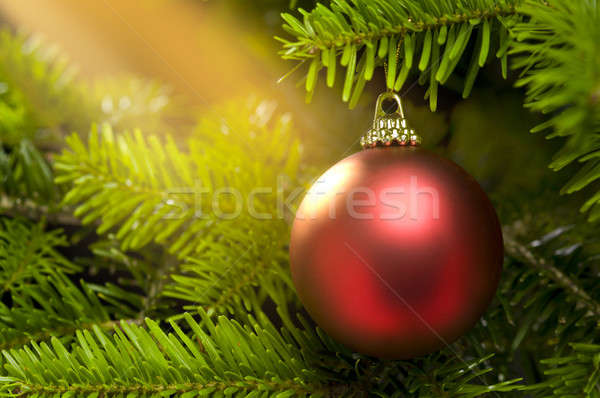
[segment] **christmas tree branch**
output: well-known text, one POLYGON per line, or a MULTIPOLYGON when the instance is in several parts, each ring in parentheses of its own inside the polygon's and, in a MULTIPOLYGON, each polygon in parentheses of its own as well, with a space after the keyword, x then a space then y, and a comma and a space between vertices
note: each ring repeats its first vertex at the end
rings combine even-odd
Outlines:
POLYGON ((290 14, 283 14, 284 28, 294 39, 280 39, 284 45, 280 53, 283 58, 310 62, 306 80, 307 99, 311 97, 319 77, 319 69, 327 68, 327 84, 330 88, 335 84, 337 64, 346 68, 342 96, 353 108, 357 103, 368 80, 372 80, 376 66, 386 65, 386 83, 389 90, 400 91, 411 73, 417 72, 421 84, 429 83, 426 96, 430 101, 431 110, 436 110, 438 85, 446 83, 458 64, 463 58, 470 59, 463 85, 463 97, 469 96, 479 70, 493 53, 501 61, 502 71, 505 78, 507 73, 507 51, 510 44, 509 28, 523 17, 518 8, 522 0, 486 0, 469 3, 458 3, 450 0, 400 3, 390 0, 361 0, 353 2, 342 0, 333 3, 328 7, 320 4, 310 12, 301 10, 302 22, 290 14), (470 42, 475 43, 471 56, 464 56, 465 50, 470 42))
MULTIPOLYGON (((231 211, 245 203, 232 202, 221 190, 235 190, 243 200, 250 197, 256 181, 260 181, 273 190, 273 195, 256 195, 256 208, 276 211, 275 192, 279 173, 286 173, 292 180, 298 177, 298 144, 289 133, 289 124, 283 117, 274 120, 268 115, 261 115, 265 108, 264 104, 252 104, 243 115, 238 106, 229 108, 231 119, 239 124, 234 145, 228 135, 230 126, 222 124, 222 119, 201 121, 195 137, 187 141, 189 152, 181 151, 172 139, 161 140, 154 136, 143 136, 139 130, 132 134, 114 134, 110 126, 104 125, 100 132, 95 128, 90 132, 87 146, 76 134, 66 139, 69 147, 55 162, 58 184, 70 184, 70 189, 64 200, 64 204, 77 206, 75 215, 82 218, 83 223, 99 222, 98 233, 103 234, 114 230, 123 250, 138 249, 153 241, 165 247, 179 258, 184 258, 198 250, 214 228, 213 223, 227 221, 231 211), (264 167, 258 169, 252 165, 264 160, 264 167), (269 148, 262 153, 257 148, 269 148), (226 127, 227 134, 221 132, 226 127)), ((270 214, 272 220, 277 216, 270 214)))
POLYGON ((0 347, 5 348, 20 346, 31 340, 47 339, 52 336, 66 337, 73 334, 76 330, 98 324, 110 327, 112 318, 126 318, 136 312, 135 307, 140 304, 137 296, 123 291, 116 287, 104 287, 102 296, 110 301, 101 302, 99 295, 93 292, 92 287, 82 282, 79 288, 66 275, 76 273, 80 269, 60 255, 57 248, 66 244, 66 239, 57 231, 45 232, 42 225, 31 225, 21 220, 1 219, 0 224, 0 271, 3 296, 10 304, 0 303, 0 347))
POLYGON ((27 138, 23 138, 17 143, 13 145, 6 143, 7 137, 3 136, 0 130, 0 144, 6 145, 6 147, 0 147, 0 173, 3 177, 0 183, 0 193, 11 198, 16 202, 25 202, 27 201, 49 206, 56 202, 58 194, 56 187, 54 186, 52 170, 50 165, 43 154, 38 150, 32 141, 27 138))
MULTIPOLYGON (((4 351, 8 375, 3 378, 2 389, 7 393, 30 395, 52 396, 57 393, 64 395, 70 393, 101 393, 105 396, 118 396, 126 392, 130 397, 161 393, 189 393, 185 396, 206 395, 221 392, 225 394, 261 392, 277 395, 286 392, 285 396, 304 396, 318 391, 329 397, 348 388, 325 383, 327 374, 311 368, 297 345, 285 340, 272 326, 266 329, 255 326, 253 331, 223 317, 215 324, 202 313, 203 327, 189 316, 185 316, 187 325, 193 332, 193 338, 188 337, 175 323, 171 323, 173 334, 164 333, 155 322, 147 320, 148 330, 122 322, 111 336, 95 327, 92 333, 85 331, 77 333, 77 341, 71 353, 56 339, 52 339, 52 348, 43 343, 32 347, 37 354, 29 355, 25 349, 4 351), (58 355, 64 360, 56 362, 54 355, 58 355)), ((311 338, 315 348, 321 345, 315 335, 311 338)))
POLYGON ((245 226, 240 226, 240 232, 247 231, 238 235, 234 244, 227 239, 220 239, 210 242, 211 249, 199 253, 181 265, 181 273, 172 275, 172 282, 166 286, 164 296, 180 299, 190 303, 184 308, 192 310, 200 306, 210 313, 237 312, 243 314, 249 310, 260 311, 266 294, 275 304, 285 308, 289 302, 297 302, 288 268, 289 266, 288 254, 285 246, 288 238, 287 230, 288 226, 285 222, 274 223, 263 220, 244 220, 245 226))
POLYGON ((86 98, 75 78, 75 70, 68 62, 65 56, 50 46, 45 46, 40 37, 15 34, 7 29, 1 29, 0 34, 0 78, 5 86, 0 95, 0 103, 3 103, 0 127, 0 139, 2 143, 11 147, 17 146, 24 139, 36 144, 39 148, 52 147, 56 144, 57 138, 62 138, 64 131, 77 131, 89 124, 91 118, 86 98))
POLYGON ((198 396, 200 392, 204 395, 230 394, 236 392, 242 392, 248 396, 256 396, 259 392, 265 397, 278 397, 284 392, 287 397, 301 397, 314 395, 327 397, 342 396, 350 390, 350 386, 341 385, 327 386, 329 385, 300 383, 293 380, 275 382, 268 380, 247 380, 237 381, 233 380, 228 382, 216 381, 201 383, 151 384, 128 385, 124 386, 114 385, 83 385, 75 384, 67 386, 23 383, 15 382, 12 386, 8 384, 12 380, 7 380, 6 390, 21 397, 36 396, 63 396, 69 394, 96 394, 107 397, 126 395, 131 396, 144 396, 156 394, 167 394, 171 395, 188 394, 184 396, 198 396))
POLYGON ((146 294, 144 298, 142 307, 136 318, 137 322, 141 324, 151 311, 156 308, 159 301, 164 292, 165 288, 168 283, 168 275, 177 272, 179 265, 177 259, 170 255, 165 254, 159 264, 150 277, 151 278, 146 289, 146 294))
POLYGON ((140 324, 144 322, 136 319, 130 319, 112 320, 101 322, 87 322, 70 325, 58 326, 24 334, 20 336, 16 336, 12 339, 3 341, 0 345, 0 350, 6 350, 14 348, 19 348, 34 341, 36 342, 47 341, 54 337, 58 336, 63 337, 72 336, 79 330, 91 330, 96 327, 108 332, 112 331, 121 322, 136 324, 140 324))
POLYGON ((572 279, 555 266, 550 260, 537 256, 525 245, 518 242, 506 228, 504 231, 504 243, 507 254, 540 271, 547 277, 553 280, 556 284, 560 286, 567 292, 578 299, 578 301, 585 305, 588 310, 600 319, 600 304, 596 301, 572 279))
POLYGON ((252 268, 250 272, 244 275, 240 276, 237 282, 231 286, 228 286, 221 294, 218 300, 210 307, 217 308, 221 308, 241 293, 243 292, 245 287, 255 285, 261 274, 268 271, 268 263, 261 261, 252 268))
POLYGON ((185 314, 185 325, 169 324, 170 333, 166 333, 156 322, 146 319, 146 328, 121 322, 111 335, 94 326, 93 331, 77 331, 77 339, 70 351, 55 337, 49 345, 45 343, 17 350, 4 351, 6 375, 0 379, 0 389, 7 394, 66 397, 73 394, 101 394, 105 396, 119 396, 125 393, 130 397, 160 394, 166 395, 181 394, 186 397, 227 395, 285 397, 364 395, 392 396, 400 391, 423 397, 429 396, 436 391, 455 397, 472 397, 497 392, 523 389, 513 380, 489 385, 471 384, 471 380, 488 372, 478 368, 488 357, 457 365, 452 355, 444 360, 438 356, 426 358, 417 364, 389 361, 385 363, 365 358, 356 359, 345 349, 310 327, 302 330, 290 325, 280 333, 262 314, 260 324, 249 318, 252 326, 240 324, 221 315, 215 322, 201 310, 201 322, 197 322, 189 314, 185 314), (423 383, 423 368, 432 369, 437 364, 429 382, 423 383), (184 326, 192 332, 186 334, 179 326, 184 326), (387 372, 401 377, 386 377, 387 372))
POLYGON ((37 277, 49 277, 56 272, 74 273, 80 269, 57 252, 57 247, 66 245, 66 239, 57 231, 47 233, 43 231, 43 225, 39 224, 31 226, 20 220, 15 220, 0 218, 0 265, 2 272, 0 272, 0 290, 2 294, 9 292, 17 292, 26 287, 37 277))
POLYGON ((567 355, 562 355, 542 360, 541 363, 544 367, 543 373, 547 376, 546 380, 536 385, 531 386, 531 389, 538 390, 541 396, 548 396, 550 395, 568 397, 594 397, 600 395, 600 361, 598 360, 600 353, 600 345, 596 344, 585 343, 570 343, 571 352, 567 355))
MULTIPOLYGON (((76 78, 74 69, 63 55, 56 51, 56 47, 44 45, 39 37, 16 34, 3 28, 0 32, 0 148, 0 193, 19 205, 11 211, 23 211, 25 217, 30 218, 37 216, 29 210, 29 202, 52 208, 54 212, 62 194, 53 183, 52 156, 64 147, 64 136, 68 133, 86 131, 93 121, 110 123, 116 129, 142 127, 156 132, 164 126, 165 115, 183 122, 184 118, 173 113, 169 90, 164 85, 135 78, 107 79, 84 84, 76 78)), ((73 221, 56 214, 59 224, 71 225, 73 221)))
MULTIPOLYGON (((516 7, 516 2, 499 2, 486 8, 478 7, 460 10, 456 9, 440 16, 421 14, 419 19, 408 16, 400 23, 380 30, 366 31, 360 31, 357 26, 353 26, 354 30, 342 32, 335 37, 331 38, 324 32, 320 35, 314 31, 312 36, 307 35, 305 39, 294 44, 304 46, 305 53, 299 49, 293 52, 282 52, 283 59, 292 59, 315 58, 314 50, 318 50, 336 48, 341 50, 347 43, 365 45, 372 40, 379 40, 385 37, 389 39, 396 36, 403 37, 411 32, 418 32, 430 30, 438 30, 445 26, 459 25, 471 20, 484 19, 495 19, 501 17, 511 16, 519 14, 516 7)), ((340 8, 346 11, 348 15, 356 17, 358 12, 364 11, 359 8, 350 10, 349 5, 344 4, 340 8)), ((286 30, 297 33, 289 22, 286 26, 286 30)), ((292 43, 287 43, 284 48, 292 47, 292 43)), ((313 19, 318 20, 316 11, 313 19)), ((289 19, 290 15, 286 14, 284 19, 289 19)), ((367 0, 363 4, 370 4, 367 0)), ((454 2, 451 7, 456 7, 454 2)), ((318 15, 325 19, 324 15, 318 15)), ((401 12, 404 10, 395 10, 401 12)))
MULTIPOLYGON (((527 88, 526 106, 533 111, 549 115, 543 123, 533 128, 531 132, 549 131, 548 138, 565 137, 564 144, 549 166, 555 170, 559 170, 576 161, 582 165, 563 189, 562 193, 572 193, 583 189, 600 178, 600 142, 597 137, 600 130, 600 103, 598 94, 600 61, 596 55, 600 50, 600 19, 595 2, 560 0, 551 0, 541 3, 529 0, 521 8, 528 18, 515 26, 513 30, 517 39, 513 43, 511 52, 517 55, 514 67, 525 71, 517 85, 527 88)), ((589 221, 600 220, 600 191, 596 191, 582 207, 582 211, 589 211, 589 221)))
POLYGON ((92 123, 108 123, 118 129, 142 128, 153 131, 160 131, 165 125, 164 117, 182 122, 187 116, 174 112, 169 88, 163 84, 138 78, 121 78, 99 79, 89 83, 78 80, 75 70, 66 57, 53 46, 46 45, 39 36, 15 34, 6 28, 0 31, 0 80, 4 84, 0 97, 0 141, 7 146, 16 146, 24 139, 31 141, 42 152, 54 152, 63 148, 63 139, 66 133, 86 131, 92 123))
POLYGON ((289 131, 287 117, 272 118, 274 108, 268 103, 251 104, 245 108, 236 103, 221 113, 231 115, 226 126, 221 118, 206 118, 200 122, 194 136, 187 141, 187 152, 181 149, 168 137, 166 143, 154 136, 143 136, 141 132, 116 134, 106 125, 99 131, 93 128, 86 145, 76 134, 68 138, 69 148, 56 160, 57 182, 71 186, 63 202, 75 208, 75 215, 82 218, 82 224, 96 223, 99 235, 112 233, 123 251, 141 249, 152 243, 162 247, 179 260, 190 257, 180 272, 171 268, 162 273, 174 273, 171 279, 160 276, 148 290, 152 297, 167 296, 185 300, 199 306, 220 310, 237 308, 243 302, 257 309, 266 296, 292 298, 291 282, 286 273, 288 224, 279 212, 278 195, 286 196, 288 191, 299 185, 299 145, 289 131), (230 129, 236 132, 235 143, 230 139, 230 129), (263 190, 266 194, 256 195, 256 189, 263 190), (282 179, 287 186, 278 187, 282 179))

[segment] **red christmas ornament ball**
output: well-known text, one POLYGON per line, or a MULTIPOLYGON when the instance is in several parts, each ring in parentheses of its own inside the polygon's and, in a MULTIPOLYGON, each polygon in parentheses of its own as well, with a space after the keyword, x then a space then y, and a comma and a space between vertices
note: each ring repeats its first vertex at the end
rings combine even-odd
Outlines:
POLYGON ((364 150, 342 160, 324 173, 307 193, 299 208, 293 225, 290 248, 292 276, 300 299, 317 324, 336 340, 361 353, 382 358, 407 359, 433 352, 457 339, 475 324, 486 309, 493 297, 499 281, 503 259, 503 245, 500 225, 493 206, 477 182, 459 166, 424 149, 413 146, 390 146, 364 150))

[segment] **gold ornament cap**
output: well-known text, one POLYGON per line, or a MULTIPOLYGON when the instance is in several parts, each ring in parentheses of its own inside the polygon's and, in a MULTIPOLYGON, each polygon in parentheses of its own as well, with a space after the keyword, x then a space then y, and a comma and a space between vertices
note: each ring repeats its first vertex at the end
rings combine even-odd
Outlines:
POLYGON ((414 130, 409 128, 405 117, 400 97, 397 93, 391 92, 386 92, 379 95, 377 100, 373 123, 373 127, 361 138, 360 142, 363 149, 373 148, 379 146, 418 146, 421 142, 421 138, 414 130), (397 105, 397 109, 391 113, 384 111, 382 106, 384 101, 389 99, 394 100, 397 105))

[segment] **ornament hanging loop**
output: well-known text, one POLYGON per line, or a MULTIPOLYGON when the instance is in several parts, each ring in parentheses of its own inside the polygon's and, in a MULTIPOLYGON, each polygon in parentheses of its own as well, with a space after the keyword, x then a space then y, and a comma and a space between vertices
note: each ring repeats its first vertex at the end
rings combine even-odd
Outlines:
POLYGON ((391 91, 387 91, 379 95, 377 99, 376 106, 373 123, 373 128, 377 128, 377 121, 382 117, 396 114, 399 120, 405 121, 404 113, 400 97, 397 93, 391 91), (390 113, 386 112, 383 108, 383 104, 385 100, 390 100, 390 99, 396 102, 397 107, 395 111, 390 113))
POLYGON ((371 148, 378 146, 390 146, 394 145, 405 146, 418 146, 421 142, 421 138, 414 130, 409 128, 405 117, 400 96, 396 92, 388 92, 381 93, 377 99, 372 128, 361 138, 361 145, 364 149, 371 148), (395 101, 397 106, 395 111, 390 113, 386 112, 383 108, 383 103, 387 100, 391 100, 395 101))

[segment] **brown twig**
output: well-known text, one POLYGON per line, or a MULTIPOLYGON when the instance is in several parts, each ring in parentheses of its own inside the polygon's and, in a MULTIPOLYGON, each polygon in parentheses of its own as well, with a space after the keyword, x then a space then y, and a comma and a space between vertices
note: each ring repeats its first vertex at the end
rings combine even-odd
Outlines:
POLYGON ((579 298, 584 305, 597 317, 600 317, 600 303, 597 302, 572 279, 555 266, 552 261, 536 255, 525 245, 517 241, 509 230, 505 228, 503 232, 505 250, 508 255, 530 266, 540 270, 546 276, 550 278, 565 290, 572 295, 579 298))
POLYGON ((71 212, 65 211, 52 211, 49 206, 37 204, 28 200, 21 202, 19 202, 12 198, 3 195, 0 199, 0 214, 6 215, 12 217, 22 217, 36 222, 45 219, 48 224, 56 225, 75 226, 81 226, 81 221, 77 218, 73 216, 71 212))

